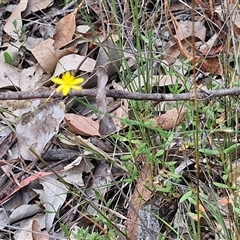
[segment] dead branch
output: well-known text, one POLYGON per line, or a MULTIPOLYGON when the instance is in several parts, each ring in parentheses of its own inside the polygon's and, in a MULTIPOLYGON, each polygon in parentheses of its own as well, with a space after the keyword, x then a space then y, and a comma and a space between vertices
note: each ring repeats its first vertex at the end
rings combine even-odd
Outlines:
MULTIPOLYGON (((113 90, 106 89, 106 95, 109 97, 119 98, 123 99, 140 100, 164 101, 180 101, 178 100, 192 101, 196 98, 193 92, 184 93, 178 94, 170 94, 150 93, 128 92, 127 91, 113 90)), ((50 98, 58 98, 62 97, 61 93, 53 93, 53 90, 48 90, 44 91, 38 91, 32 92, 34 91, 16 92, 5 92, 0 93, 0 100, 20 100, 27 99, 50 98)), ((214 90, 202 91, 198 91, 196 95, 197 99, 202 101, 204 100, 211 99, 219 97, 228 96, 236 96, 240 95, 240 87, 234 87, 234 88, 214 90)), ((72 91, 70 96, 76 96, 80 97, 89 96, 96 96, 97 92, 97 89, 84 89, 80 91, 72 91)))

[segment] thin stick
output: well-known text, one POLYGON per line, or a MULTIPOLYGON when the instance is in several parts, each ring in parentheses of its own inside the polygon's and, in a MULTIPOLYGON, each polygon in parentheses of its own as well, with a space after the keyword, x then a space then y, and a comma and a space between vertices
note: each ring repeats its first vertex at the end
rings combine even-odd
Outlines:
MULTIPOLYGON (((123 99, 142 100, 163 101, 178 101, 182 100, 189 101, 194 101, 195 94, 198 100, 205 100, 219 97, 228 96, 236 96, 240 95, 240 87, 234 87, 234 88, 214 90, 202 91, 197 91, 196 94, 192 92, 177 94, 170 94, 150 93, 128 92, 127 91, 113 90, 106 89, 106 96, 123 99)), ((56 93, 52 94, 52 90, 47 90, 43 92, 34 92, 30 91, 18 92, 10 92, 0 93, 0 100, 21 100, 25 99, 52 98, 57 98, 62 97, 62 93, 56 93)), ((97 92, 97 89, 84 89, 80 91, 72 91, 71 96, 85 97, 86 96, 96 96, 97 92)))

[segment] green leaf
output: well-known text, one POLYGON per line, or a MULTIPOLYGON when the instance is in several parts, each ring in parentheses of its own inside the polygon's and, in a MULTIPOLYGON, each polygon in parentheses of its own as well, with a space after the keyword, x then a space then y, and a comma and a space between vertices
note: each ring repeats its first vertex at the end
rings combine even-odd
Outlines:
POLYGON ((149 39, 142 34, 141 33, 141 37, 143 41, 147 44, 149 44, 149 39))
POLYGON ((156 154, 155 157, 157 157, 162 156, 165 152, 165 150, 164 149, 160 149, 156 154))
MULTIPOLYGON (((142 143, 138 140, 132 139, 134 140, 129 141, 133 144, 140 145, 142 143)), ((146 146, 146 143, 145 144, 146 146)))
POLYGON ((16 28, 17 24, 17 22, 15 18, 13 22, 12 22, 14 27, 16 28))
POLYGON ((214 185, 220 188, 227 189, 229 189, 229 185, 228 187, 226 184, 215 182, 213 182, 214 185))
POLYGON ((229 174, 223 174, 222 179, 226 181, 229 177, 229 174))
POLYGON ((161 192, 168 193, 172 192, 172 184, 171 183, 169 184, 165 187, 156 187, 156 190, 161 192))
POLYGON ((164 165, 169 167, 173 166, 178 162, 176 161, 172 161, 170 162, 165 162, 164 165))
POLYGON ((132 159, 132 155, 131 154, 128 154, 126 155, 121 156, 120 160, 121 159, 123 161, 131 160, 132 159))
POLYGON ((204 155, 212 156, 216 156, 217 155, 218 156, 219 155, 219 151, 215 150, 205 149, 199 149, 199 152, 206 154, 204 155))
POLYGON ((234 212, 236 212, 239 216, 240 214, 240 209, 235 207, 233 208, 234 212))
POLYGON ((191 196, 189 196, 188 201, 194 205, 197 205, 197 203, 195 199, 191 196))
POLYGON ((173 173, 170 173, 170 179, 178 179, 182 177, 182 175, 173 173))
POLYGON ((93 190, 97 198, 97 199, 102 200, 102 196, 97 190, 93 190))
POLYGON ((189 212, 188 214, 192 219, 196 220, 197 218, 197 214, 195 213, 189 212))
POLYGON ((8 64, 13 65, 13 61, 12 58, 8 52, 4 52, 3 54, 4 58, 4 61, 8 64))
POLYGON ((144 152, 146 153, 147 147, 146 148, 146 143, 141 143, 143 144, 138 144, 138 147, 136 151, 136 155, 138 155, 144 152))
POLYGON ((240 147, 240 143, 235 143, 237 144, 234 144, 224 150, 223 153, 227 154, 231 153, 238 148, 239 145, 240 147))
POLYGON ((192 194, 192 190, 191 190, 187 192, 180 198, 179 203, 181 203, 185 201, 190 198, 190 197, 192 194))
POLYGON ((60 226, 65 235, 65 236, 69 236, 69 230, 68 229, 64 224, 60 223, 60 226))
POLYGON ((166 146, 169 146, 172 142, 174 138, 174 133, 171 133, 168 137, 166 144, 166 146))

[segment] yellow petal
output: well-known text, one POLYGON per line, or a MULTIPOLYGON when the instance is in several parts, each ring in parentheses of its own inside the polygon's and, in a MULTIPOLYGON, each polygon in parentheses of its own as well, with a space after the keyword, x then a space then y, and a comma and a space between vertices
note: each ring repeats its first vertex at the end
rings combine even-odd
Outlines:
POLYGON ((72 83, 72 84, 77 85, 77 84, 81 84, 84 80, 83 78, 75 78, 73 82, 72 83))
POLYGON ((56 88, 56 92, 61 92, 63 88, 63 85, 61 85, 56 88))
POLYGON ((65 96, 69 94, 67 93, 69 93, 71 88, 70 87, 70 86, 65 85, 66 86, 63 86, 62 90, 62 94, 65 96))
POLYGON ((80 90, 82 90, 82 87, 78 85, 80 84, 85 80, 82 78, 75 78, 70 72, 66 72, 62 74, 62 78, 53 78, 52 81, 57 84, 59 85, 56 90, 56 92, 63 92, 61 93, 65 96, 68 95, 71 89, 80 90))
POLYGON ((72 82, 74 80, 74 76, 69 73, 71 72, 67 72, 63 74, 62 77, 63 81, 66 82, 72 82))
POLYGON ((60 78, 54 78, 52 79, 51 80, 51 81, 57 84, 64 84, 64 81, 60 78))
POLYGON ((70 72, 66 72, 62 74, 62 78, 69 78, 71 76, 70 72))
POLYGON ((83 78, 75 78, 73 82, 72 83, 73 85, 77 85, 82 83, 84 80, 83 78))

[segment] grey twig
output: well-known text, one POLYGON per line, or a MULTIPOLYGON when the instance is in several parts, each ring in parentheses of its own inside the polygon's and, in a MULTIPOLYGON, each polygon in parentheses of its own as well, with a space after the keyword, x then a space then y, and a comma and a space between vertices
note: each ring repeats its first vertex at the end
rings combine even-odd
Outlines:
POLYGON ((63 10, 64 9, 60 10, 57 12, 53 14, 49 14, 44 16, 45 17, 38 17, 41 19, 37 20, 30 20, 30 22, 24 25, 27 28, 35 24, 42 24, 42 22, 46 22, 53 19, 57 16, 62 15, 66 15, 64 14, 70 13, 74 11, 74 9, 69 9, 63 10))
MULTIPOLYGON (((226 96, 236 96, 240 95, 240 87, 234 87, 234 88, 214 90, 202 91, 197 91, 196 95, 192 92, 177 94, 170 94, 150 93, 128 92, 127 91, 113 90, 106 89, 106 96, 111 97, 124 99, 141 100, 164 101, 180 101, 178 100, 192 101, 196 98, 199 100, 204 100, 209 99, 226 96)), ((57 98, 62 97, 61 93, 54 93, 53 95, 53 90, 49 90, 45 91, 41 91, 37 92, 38 91, 12 92, 0 92, 0 100, 19 100, 27 99, 50 98, 57 98)), ((70 96, 76 96, 80 97, 89 96, 96 96, 97 92, 97 89, 84 89, 80 91, 72 91, 70 96)))

